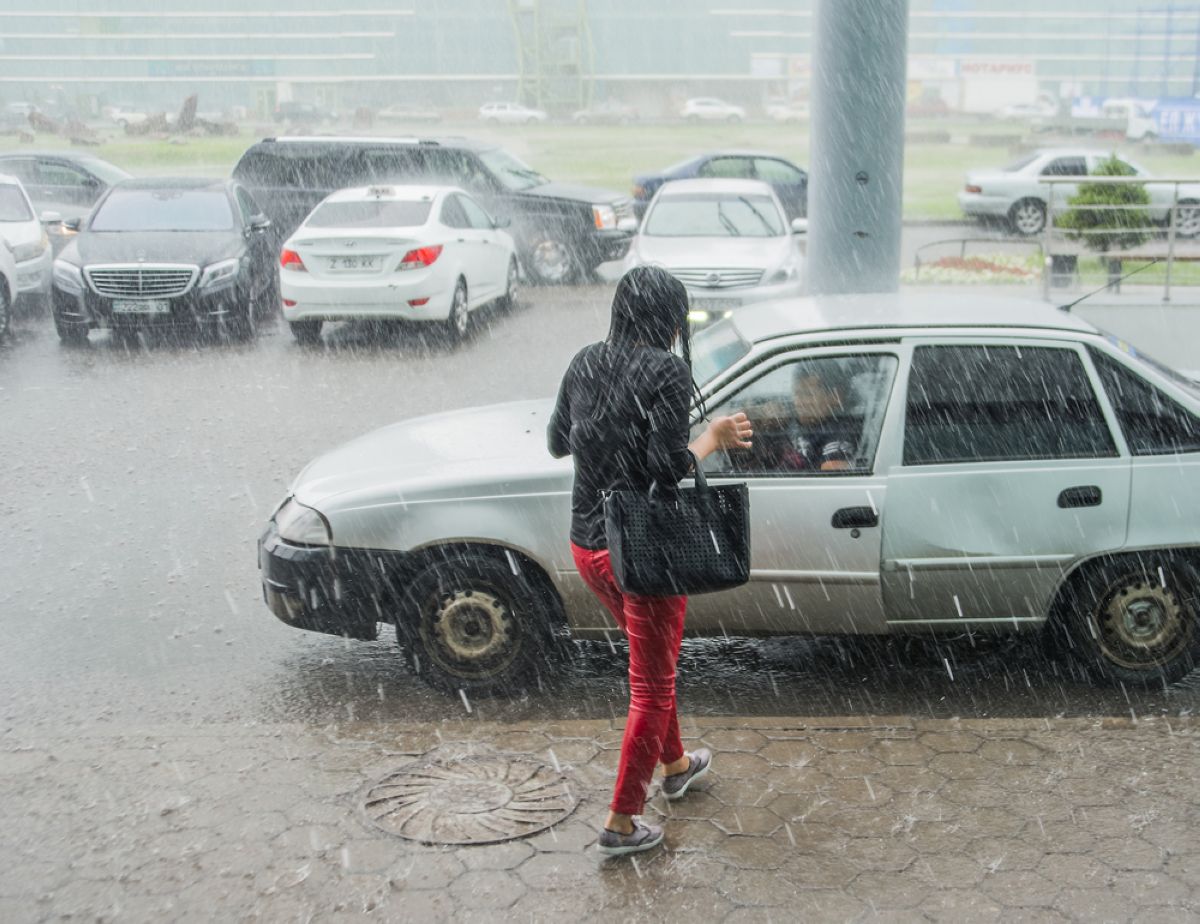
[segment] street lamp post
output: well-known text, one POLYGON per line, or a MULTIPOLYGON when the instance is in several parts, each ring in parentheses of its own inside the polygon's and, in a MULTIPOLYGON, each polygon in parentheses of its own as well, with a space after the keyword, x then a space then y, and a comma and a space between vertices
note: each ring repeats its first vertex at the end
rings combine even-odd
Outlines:
POLYGON ((808 284, 812 294, 830 294, 896 291, 899 279, 908 13, 908 0, 817 0, 813 48, 809 205, 808 284))

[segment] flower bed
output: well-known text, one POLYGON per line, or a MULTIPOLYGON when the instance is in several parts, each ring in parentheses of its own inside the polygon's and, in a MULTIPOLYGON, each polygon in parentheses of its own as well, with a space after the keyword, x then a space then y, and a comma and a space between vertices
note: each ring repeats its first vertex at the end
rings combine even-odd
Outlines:
POLYGON ((920 266, 919 276, 915 267, 902 272, 901 281, 906 283, 953 284, 1026 284, 1035 282, 1041 277, 1036 257, 1028 256, 985 255, 965 257, 948 256, 920 266))

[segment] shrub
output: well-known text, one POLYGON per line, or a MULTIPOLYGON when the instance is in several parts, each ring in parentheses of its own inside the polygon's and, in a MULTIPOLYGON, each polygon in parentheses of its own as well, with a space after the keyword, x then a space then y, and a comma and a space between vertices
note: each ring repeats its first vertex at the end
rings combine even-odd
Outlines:
MULTIPOLYGON (((1146 229, 1150 222, 1148 210, 1137 206, 1149 206, 1150 198, 1143 184, 1121 184, 1087 183, 1081 185, 1079 191, 1067 201, 1072 208, 1058 219, 1057 226, 1068 229, 1068 236, 1076 240, 1082 240, 1088 248, 1100 252, 1134 248, 1149 238, 1146 229)), ((1099 164, 1094 172, 1094 176, 1128 176, 1135 175, 1130 167, 1114 155, 1099 164)))

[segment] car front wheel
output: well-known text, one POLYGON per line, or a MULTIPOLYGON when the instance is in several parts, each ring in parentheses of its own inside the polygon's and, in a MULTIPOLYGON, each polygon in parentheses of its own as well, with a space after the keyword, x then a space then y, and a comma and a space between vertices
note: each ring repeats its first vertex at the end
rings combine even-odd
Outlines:
POLYGON ((1046 207, 1039 199, 1027 198, 1016 202, 1011 208, 1008 214, 1009 223, 1011 228, 1015 233, 1025 236, 1031 236, 1039 233, 1044 229, 1046 221, 1046 207))
POLYGON ((516 259, 512 258, 509 262, 505 294, 501 299, 501 307, 506 310, 511 310, 516 306, 519 295, 520 279, 519 267, 516 259))
POLYGON ((528 563, 512 554, 471 546, 434 551, 408 583, 403 598, 403 611, 397 617, 397 636, 415 673, 438 690, 467 697, 510 693, 525 687, 540 667, 544 670, 554 649, 552 628, 556 610, 552 596, 528 563))
POLYGON ((1064 597, 1064 611, 1056 622, 1059 644, 1098 680, 1140 687, 1159 687, 1179 680, 1200 664, 1200 583, 1195 569, 1169 556, 1125 556, 1084 568, 1064 597))
POLYGON ((534 282, 545 285, 560 285, 573 281, 578 271, 578 262, 573 249, 561 234, 549 231, 542 231, 531 236, 527 255, 524 260, 527 271, 534 282))

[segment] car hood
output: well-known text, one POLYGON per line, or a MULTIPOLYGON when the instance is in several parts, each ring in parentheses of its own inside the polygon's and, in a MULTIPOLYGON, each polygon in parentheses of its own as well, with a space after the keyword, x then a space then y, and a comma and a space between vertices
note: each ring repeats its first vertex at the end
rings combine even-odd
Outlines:
POLYGON ((727 268, 739 268, 768 269, 783 263, 794 249, 792 238, 788 236, 773 238, 722 238, 664 237, 637 235, 634 247, 637 261, 643 263, 659 263, 666 267, 696 267, 709 266, 727 268))
POLYGON ((13 246, 37 242, 41 239, 43 231, 41 224, 35 220, 16 222, 0 222, 0 237, 6 240, 13 246))
POLYGON ((574 201, 584 203, 611 203, 626 197, 619 193, 609 190, 577 184, 550 182, 520 191, 519 196, 574 201))
POLYGON ((83 266, 99 263, 123 263, 130 262, 195 264, 202 266, 240 254, 245 245, 241 235, 233 231, 215 232, 103 232, 83 231, 64 251, 62 258, 83 266))
POLYGON ((485 406, 414 418, 377 429, 338 447, 312 461, 293 482, 292 493, 300 503, 322 510, 341 509, 421 499, 459 499, 486 493, 532 492, 569 489, 572 467, 569 459, 555 460, 548 453, 545 430, 554 404, 551 398, 485 406))

